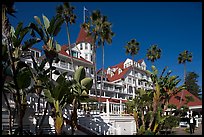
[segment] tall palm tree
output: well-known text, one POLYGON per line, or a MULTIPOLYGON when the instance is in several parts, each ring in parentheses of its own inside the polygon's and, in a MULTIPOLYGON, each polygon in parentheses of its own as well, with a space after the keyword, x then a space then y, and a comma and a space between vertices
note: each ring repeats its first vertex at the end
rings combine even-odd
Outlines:
MULTIPOLYGON (((125 47, 125 50, 126 54, 130 54, 132 57, 132 63, 133 61, 132 65, 133 63, 132 68, 132 75, 134 73, 135 74, 134 70, 135 64, 134 66, 135 62, 134 64, 135 60, 134 62, 134 56, 137 55, 140 48, 139 46, 139 42, 136 41, 136 39, 133 39, 129 41, 125 47)), ((134 114, 136 117, 135 122, 136 120, 136 125, 138 128, 138 117, 137 119, 138 111, 136 106, 136 109, 134 113, 134 114)), ((135 75, 134 74, 133 79, 135 79, 135 75)), ((136 80, 132 80, 135 81, 136 82, 136 80)), ((136 85, 136 83, 134 84, 136 85)))
POLYGON ((96 47, 97 49, 96 43, 99 42, 99 38, 101 37, 101 33, 100 33, 102 29, 101 24, 100 26, 101 18, 102 16, 100 11, 98 10, 94 11, 91 14, 89 22, 86 22, 82 24, 82 26, 88 34, 87 35, 87 36, 91 36, 93 39, 91 44, 93 47, 93 62, 94 80, 94 84, 96 99, 97 97, 97 81, 96 77, 97 79, 96 66, 96 47))
POLYGON ((112 25, 111 23, 107 21, 107 16, 102 16, 100 20, 100 25, 101 29, 99 33, 100 35, 99 41, 98 42, 98 46, 102 46, 102 73, 101 80, 100 95, 99 102, 101 102, 101 97, 103 84, 104 72, 104 45, 106 41, 109 44, 113 43, 112 42, 112 38, 114 35, 114 34, 111 29, 111 25, 112 25))
POLYGON ((70 36, 69 27, 69 23, 70 25, 74 23, 75 23, 76 16, 73 12, 74 9, 76 9, 67 2, 64 2, 63 5, 58 6, 56 10, 57 10, 57 15, 64 20, 64 21, 66 25, 66 29, 68 41, 69 47, 68 45, 69 52, 71 59, 72 69, 75 70, 74 65, 72 54, 71 47, 70 36))
MULTIPOLYGON (((185 85, 186 71, 186 62, 192 62, 192 53, 187 50, 185 50, 179 54, 178 59, 178 63, 180 64, 184 64, 184 83, 185 85)), ((182 101, 183 95, 183 91, 180 99, 180 104, 182 101)))
POLYGON ((149 60, 150 60, 152 64, 153 66, 154 64, 154 62, 161 57, 161 49, 157 47, 159 46, 156 45, 152 45, 147 51, 146 56, 148 61, 149 60))
MULTIPOLYGON (((133 66, 134 66, 134 56, 138 54, 139 48, 140 50, 139 43, 135 40, 137 39, 134 39, 130 40, 127 44, 126 46, 125 44, 125 50, 126 54, 130 54, 132 56, 133 66)), ((132 68, 134 69, 134 67, 132 68)))
POLYGON ((132 70, 134 73, 134 64, 135 66, 134 56, 137 55, 140 48, 139 46, 139 42, 136 41, 136 39, 131 39, 133 40, 129 41, 125 47, 125 50, 126 54, 130 54, 132 57, 132 63, 133 61, 132 65, 133 64, 132 70))

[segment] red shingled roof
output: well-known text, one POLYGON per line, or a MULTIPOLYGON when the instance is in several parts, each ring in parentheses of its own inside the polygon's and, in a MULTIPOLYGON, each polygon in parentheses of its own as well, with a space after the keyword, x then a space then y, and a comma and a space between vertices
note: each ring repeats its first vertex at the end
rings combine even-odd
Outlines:
POLYGON ((202 105, 202 101, 198 98, 192 94, 188 91, 186 90, 184 90, 178 93, 174 96, 172 96, 169 102, 169 104, 173 104, 177 106, 179 108, 184 105, 184 104, 186 101, 185 97, 186 95, 191 96, 194 98, 194 102, 190 102, 186 105, 189 106, 197 106, 202 105), (182 94, 183 91, 183 95, 181 105, 180 102, 180 98, 182 94))
POLYGON ((143 59, 141 59, 137 61, 140 65, 143 61, 143 59))
MULTIPOLYGON (((67 45, 63 45, 62 47, 61 45, 61 51, 58 53, 64 55, 68 57, 70 57, 70 55, 65 51, 68 50, 68 46, 67 45)), ((82 57, 80 55, 80 58, 72 57, 75 59, 82 60, 80 61, 86 62, 92 64, 90 61, 88 61, 82 57)))
POLYGON ((91 43, 93 42, 93 40, 89 35, 87 38, 87 34, 83 28, 81 27, 78 37, 76 41, 76 43, 84 42, 91 43))
POLYGON ((119 75, 118 73, 118 69, 117 69, 112 77, 111 76, 110 74, 107 74, 108 81, 112 82, 113 81, 123 78, 124 78, 124 75, 133 67, 129 66, 131 67, 128 67, 124 69, 120 68, 122 69, 122 71, 119 75))
MULTIPOLYGON (((122 62, 118 64, 110 67, 111 69, 116 68, 116 71, 115 71, 113 76, 111 78, 111 75, 106 73, 107 74, 107 78, 109 82, 111 82, 119 79, 124 78, 124 75, 127 74, 128 71, 131 70, 132 66, 130 66, 126 68, 124 68, 124 62, 122 62), (119 68, 123 70, 122 71, 119 75, 118 73, 118 70, 119 68)), ((136 62, 141 63, 142 63, 143 59, 141 59, 136 62)), ((100 71, 99 69, 97 73, 98 73, 102 70, 100 68, 100 71)), ((142 70, 145 72, 147 71, 142 70)), ((107 73, 107 70, 106 71, 107 73)))

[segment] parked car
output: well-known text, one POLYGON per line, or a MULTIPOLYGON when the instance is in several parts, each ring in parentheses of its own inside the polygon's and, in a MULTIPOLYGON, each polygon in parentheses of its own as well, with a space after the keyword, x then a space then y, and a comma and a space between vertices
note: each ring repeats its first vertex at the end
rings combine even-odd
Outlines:
POLYGON ((188 122, 189 118, 183 117, 181 118, 180 119, 179 126, 182 127, 188 127, 189 126, 188 122))

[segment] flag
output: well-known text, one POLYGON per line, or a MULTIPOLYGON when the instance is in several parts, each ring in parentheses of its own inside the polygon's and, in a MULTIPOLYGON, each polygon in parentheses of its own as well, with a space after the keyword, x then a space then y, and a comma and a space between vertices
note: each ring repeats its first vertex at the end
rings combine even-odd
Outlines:
POLYGON ((85 7, 84 5, 84 11, 88 11, 85 7))

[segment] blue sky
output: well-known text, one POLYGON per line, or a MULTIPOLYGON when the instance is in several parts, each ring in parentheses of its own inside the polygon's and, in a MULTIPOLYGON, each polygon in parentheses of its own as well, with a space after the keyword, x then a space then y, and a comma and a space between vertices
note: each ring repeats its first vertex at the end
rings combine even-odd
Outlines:
MULTIPOLYGON (((145 57, 147 49, 153 44, 157 44, 162 50, 161 58, 155 62, 155 66, 161 71, 165 66, 168 66, 168 70, 173 70, 172 75, 177 75, 183 80, 184 67, 182 64, 178 64, 177 58, 179 53, 185 50, 188 50, 193 53, 193 61, 187 64, 187 72, 194 72, 199 75, 198 84, 202 86, 202 2, 71 2, 71 5, 75 7, 74 13, 77 15, 76 24, 70 25, 71 43, 76 41, 78 34, 80 30, 80 26, 83 22, 83 9, 84 5, 91 13, 94 10, 99 9, 103 15, 108 16, 108 20, 113 24, 112 29, 115 34, 111 45, 105 45, 105 68, 119 63, 123 61, 127 58, 132 58, 128 55, 126 55, 124 47, 128 41, 134 38, 140 43, 140 48, 139 53, 135 56, 135 60, 144 59, 147 65, 147 69, 150 69, 151 63, 145 57)), ((24 25, 28 25, 29 22, 35 22, 33 17, 36 16, 42 17, 42 14, 46 15, 49 19, 56 14, 56 6, 62 4, 62 2, 15 2, 15 8, 17 11, 16 18, 11 17, 10 22, 14 27, 20 21, 24 21, 24 25)), ((65 27, 63 24, 62 29, 56 39, 61 45, 67 44, 67 39, 65 27)), ((101 68, 102 60, 101 47, 97 51, 97 69, 101 68)), ((42 43, 35 46, 41 49, 42 43)))

